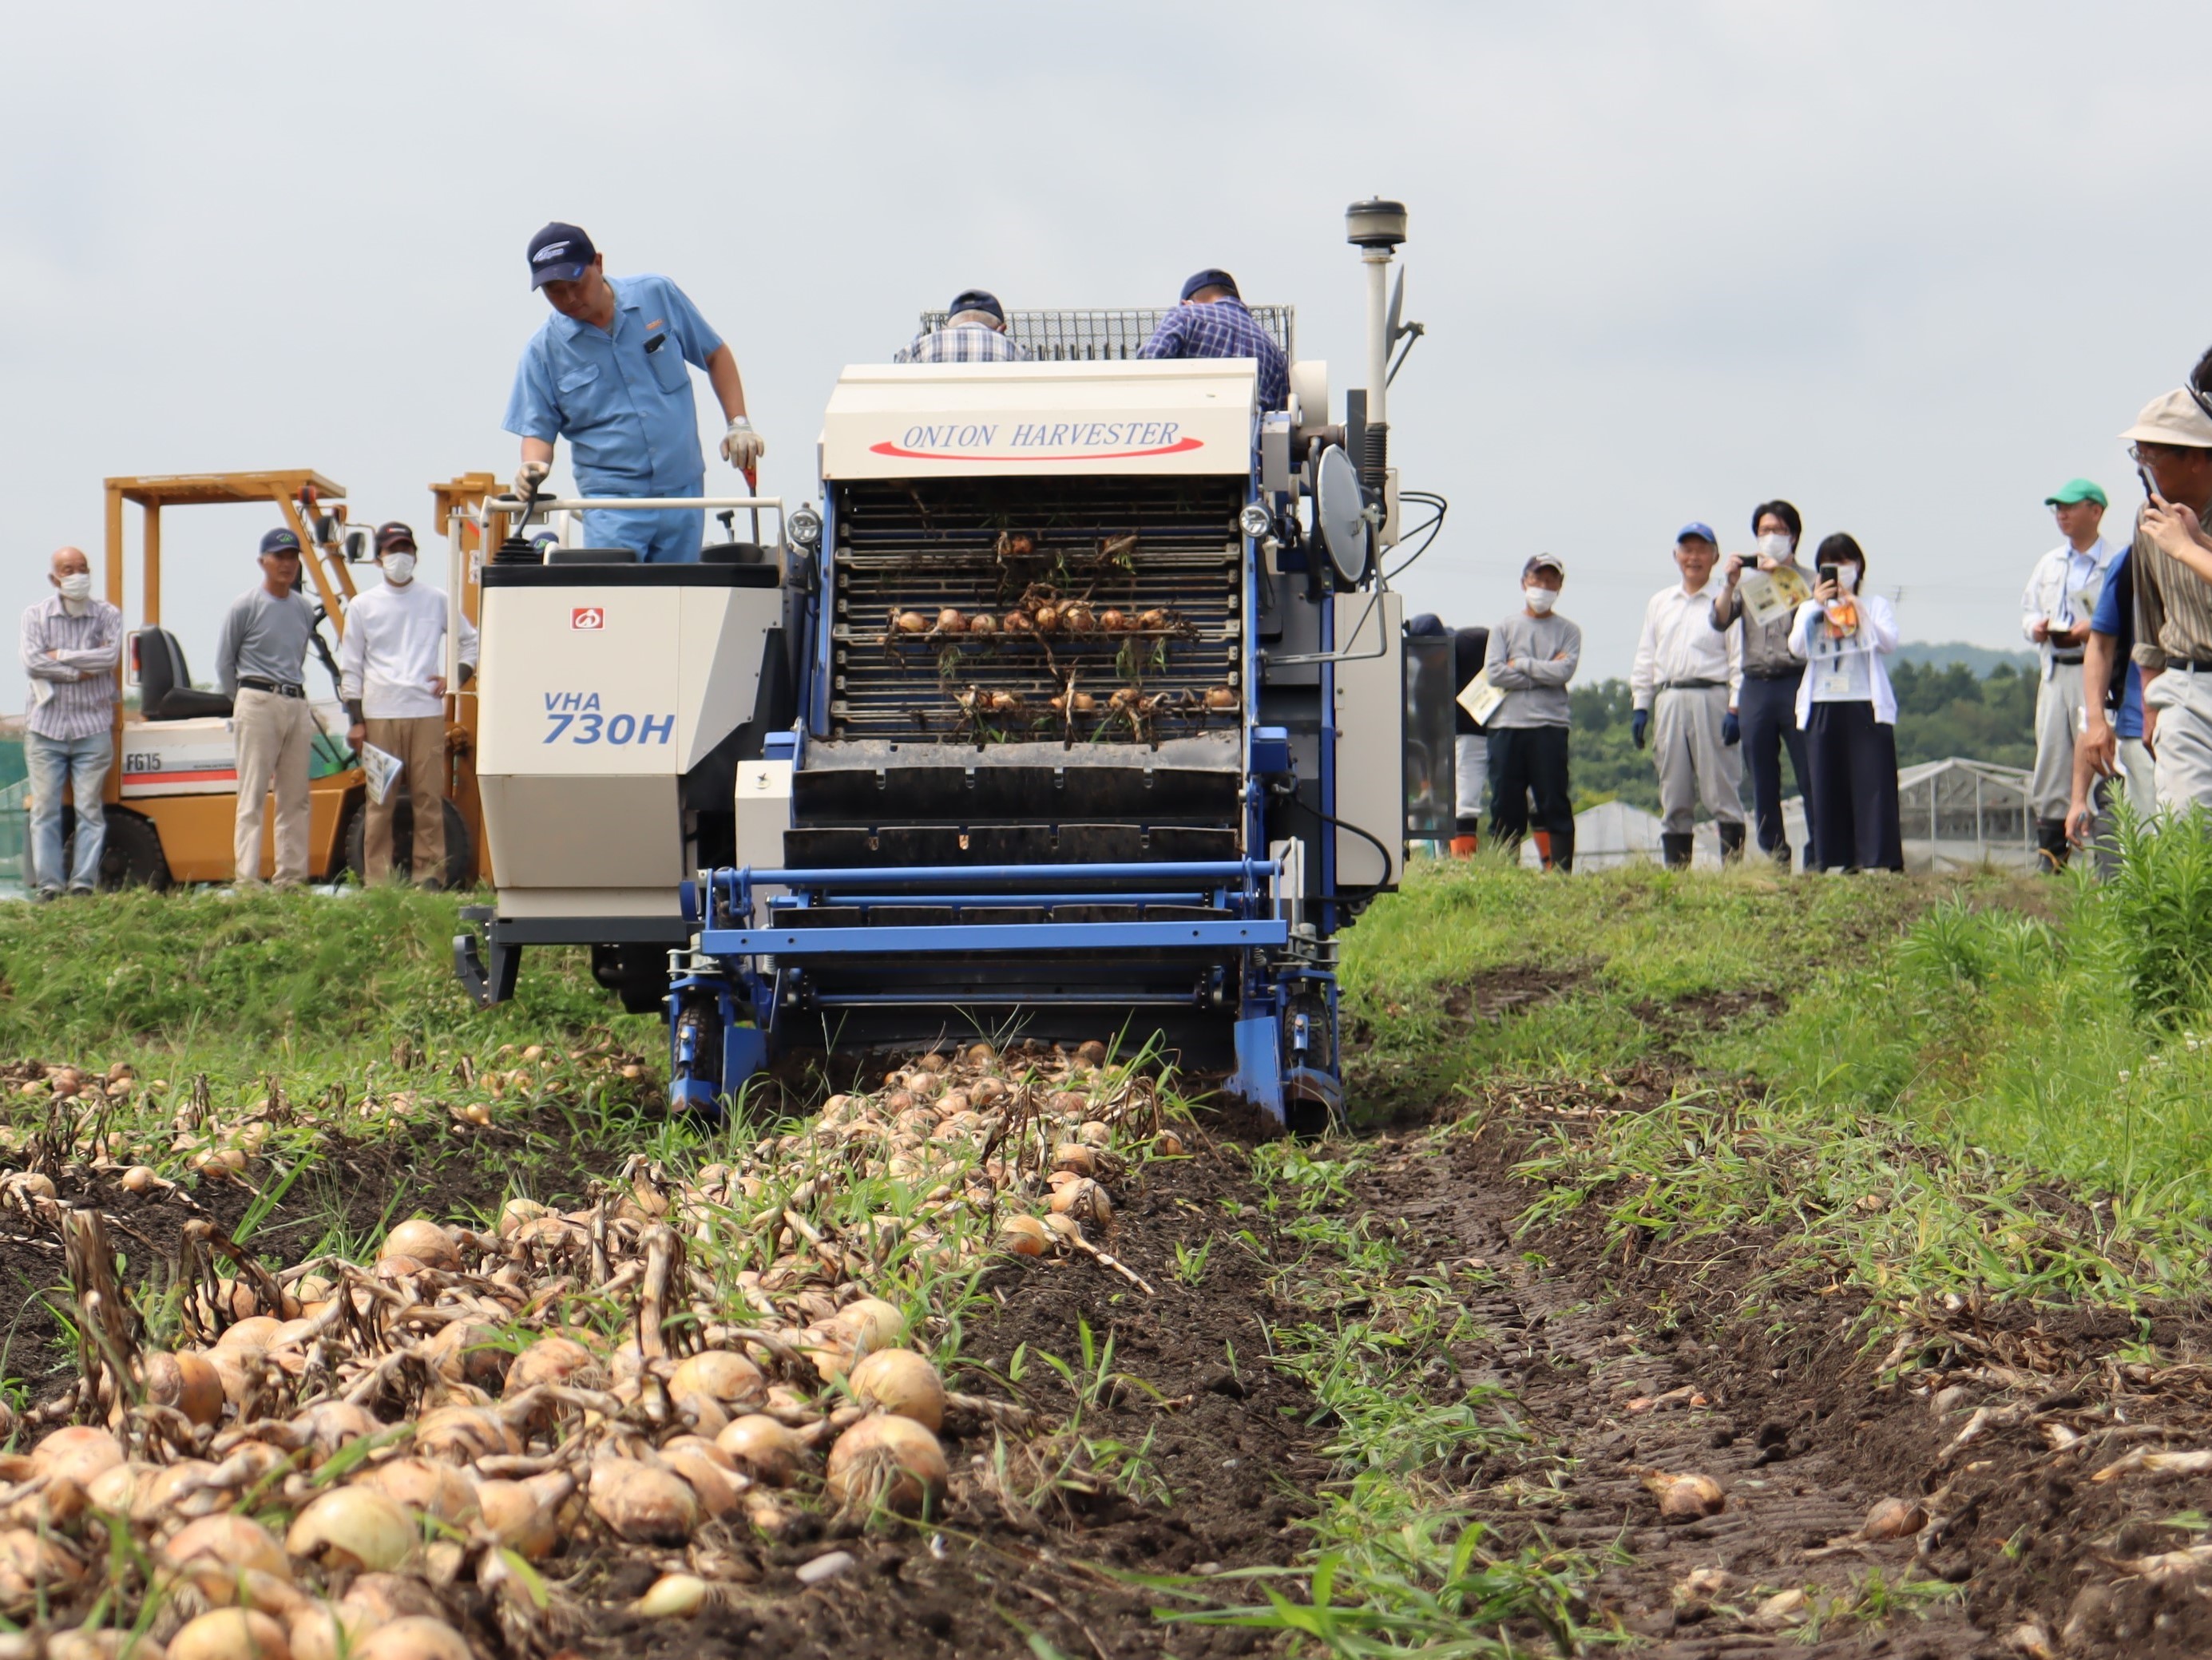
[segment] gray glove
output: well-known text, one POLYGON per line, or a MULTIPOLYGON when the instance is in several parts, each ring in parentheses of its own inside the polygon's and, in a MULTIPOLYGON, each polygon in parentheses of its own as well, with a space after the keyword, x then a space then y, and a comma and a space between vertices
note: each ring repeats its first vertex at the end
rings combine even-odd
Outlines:
POLYGON ((514 495, 526 502, 537 495, 551 470, 550 462, 531 460, 521 464, 514 480, 514 495))
POLYGON ((720 447, 720 453, 728 463, 741 471, 750 472, 756 469, 765 449, 764 440, 754 430, 746 417, 740 416, 732 419, 720 447))

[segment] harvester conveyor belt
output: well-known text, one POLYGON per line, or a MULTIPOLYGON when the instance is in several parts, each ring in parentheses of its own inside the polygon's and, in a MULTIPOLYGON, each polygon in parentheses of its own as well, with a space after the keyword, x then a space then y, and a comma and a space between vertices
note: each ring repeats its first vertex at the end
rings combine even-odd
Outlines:
POLYGON ((775 955, 783 957, 959 952, 1102 951, 1173 948, 1211 949, 1279 946, 1288 943, 1288 922, 1279 919, 1197 921, 839 927, 791 930, 776 928, 708 929, 700 935, 700 949, 711 955, 775 955))

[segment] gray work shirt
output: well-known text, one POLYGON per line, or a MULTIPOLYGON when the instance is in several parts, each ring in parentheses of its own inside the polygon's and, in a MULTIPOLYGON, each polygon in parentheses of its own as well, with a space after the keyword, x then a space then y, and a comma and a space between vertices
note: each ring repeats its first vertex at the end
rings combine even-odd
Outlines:
POLYGON ((1507 692, 1504 701, 1485 722, 1486 731, 1571 725, 1571 704, 1566 687, 1578 666, 1582 637, 1578 625, 1554 613, 1539 619, 1522 611, 1510 616, 1491 629, 1484 672, 1492 684, 1507 692))
POLYGON ((1713 628, 1722 632, 1740 617, 1742 630, 1741 665, 1743 674, 1756 678, 1791 678, 1802 674, 1804 661, 1791 655, 1788 642, 1795 623, 1795 608, 1786 611, 1770 623, 1759 623, 1743 605, 1740 594, 1729 590, 1717 578, 1721 592, 1711 608, 1713 628))
POLYGON ((297 589, 281 600, 258 586, 235 599, 224 621, 217 645, 216 672, 222 693, 235 697, 241 677, 295 685, 304 684, 304 663, 313 629, 313 607, 297 589))

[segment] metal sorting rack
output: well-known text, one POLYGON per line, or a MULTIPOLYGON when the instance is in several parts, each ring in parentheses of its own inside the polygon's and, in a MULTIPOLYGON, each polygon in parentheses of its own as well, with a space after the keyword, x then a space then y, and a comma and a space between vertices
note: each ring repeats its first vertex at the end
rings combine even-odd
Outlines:
POLYGON ((1132 741, 1154 735, 1108 709, 1112 692, 1132 685, 1176 707, 1168 733, 1236 724, 1237 709, 1203 710, 1206 690, 1237 683, 1240 479, 1115 479, 1075 485, 1059 480, 1048 503, 1031 488, 979 489, 952 480, 932 489, 854 485, 842 499, 837 526, 832 720, 837 737, 946 739, 984 735, 957 697, 969 690, 1018 696, 1021 709, 980 717, 999 736, 1059 737, 1066 727, 1048 705, 1073 674, 1077 690, 1097 697, 1098 708, 1073 721, 1078 741, 1132 741), (890 626, 896 612, 913 610, 933 620, 943 608, 1003 617, 1033 584, 1131 617, 1158 609, 1173 619, 1167 629, 1037 635, 897 635, 890 626), (1002 532, 1031 537, 1035 551, 1025 556, 1001 556, 1002 532), (1101 544, 1133 535, 1136 541, 1120 560, 1102 558, 1101 544))
MULTIPOLYGON (((1080 362, 1133 360, 1172 307, 1007 312, 1006 334, 1039 361, 1080 362)), ((1286 360, 1294 361, 1294 307, 1285 306, 1249 307, 1255 319, 1283 349, 1286 360)), ((921 330, 927 333, 944 326, 949 313, 940 309, 921 313, 921 330)))

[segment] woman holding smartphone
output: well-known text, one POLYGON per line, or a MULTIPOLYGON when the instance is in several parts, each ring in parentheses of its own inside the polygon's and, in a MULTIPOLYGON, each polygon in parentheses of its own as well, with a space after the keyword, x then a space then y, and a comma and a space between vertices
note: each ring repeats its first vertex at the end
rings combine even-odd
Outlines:
POLYGON ((1808 665, 1797 692, 1796 717, 1806 738, 1809 773, 1808 810, 1817 817, 1809 830, 1823 869, 1904 869, 1894 734, 1898 707, 1885 662, 1899 641, 1893 611, 1887 599, 1864 591, 1865 555, 1852 536, 1839 533, 1827 537, 1818 549, 1814 597, 1799 607, 1789 638, 1790 653, 1808 665))

